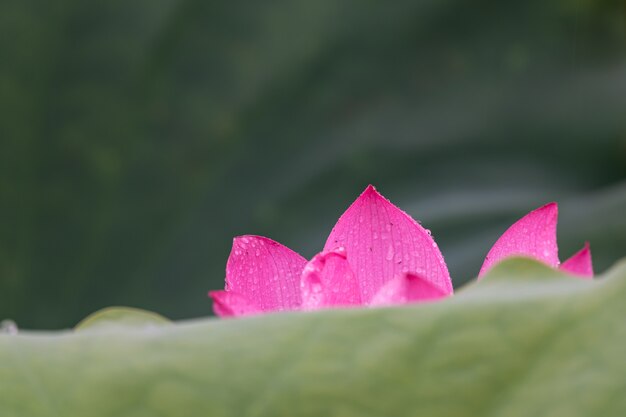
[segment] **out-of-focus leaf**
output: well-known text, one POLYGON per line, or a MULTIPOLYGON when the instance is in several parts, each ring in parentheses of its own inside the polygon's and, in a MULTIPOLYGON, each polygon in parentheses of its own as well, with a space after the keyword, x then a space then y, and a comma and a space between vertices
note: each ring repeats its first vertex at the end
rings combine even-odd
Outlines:
POLYGON ((142 416, 182 417, 187 416, 442 416, 450 417, 496 415, 517 416, 620 417, 626 413, 626 399, 623 394, 626 367, 622 352, 626 341, 626 262, 593 281, 572 278, 531 260, 511 259, 495 267, 481 282, 471 284, 446 301, 398 308, 329 310, 313 313, 284 313, 244 319, 204 320, 151 328, 105 327, 87 332, 30 333, 0 336, 0 409, 7 417, 142 416))
POLYGON ((96 312, 90 315, 84 319, 75 326, 75 330, 80 331, 90 329, 99 328, 103 326, 124 326, 141 327, 159 325, 169 323, 169 320, 159 314, 139 309, 127 307, 109 307, 96 312))

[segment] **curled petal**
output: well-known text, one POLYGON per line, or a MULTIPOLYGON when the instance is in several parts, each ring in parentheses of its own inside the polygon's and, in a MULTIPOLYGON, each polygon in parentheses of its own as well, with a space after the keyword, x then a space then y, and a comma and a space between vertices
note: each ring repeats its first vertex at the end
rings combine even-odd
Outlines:
POLYGON ((379 306, 401 304, 413 302, 428 301, 435 300, 449 296, 449 293, 435 286, 429 281, 419 275, 410 273, 406 273, 391 280, 384 285, 374 296, 369 304, 372 306, 379 306))
POLYGON ((313 310, 325 307, 357 305, 361 303, 359 284, 346 258, 346 251, 342 247, 335 250, 321 253, 315 256, 304 268, 301 279, 302 305, 303 310, 313 310))
POLYGON ((571 274, 586 278, 592 278, 594 274, 593 270, 591 254, 589 244, 587 241, 583 248, 563 263, 561 264, 560 268, 561 270, 571 274))
POLYGON ((559 263, 556 239, 556 230, 558 214, 558 207, 556 203, 550 203, 529 213, 511 226, 496 242, 488 253, 479 274, 479 278, 485 274, 494 264, 507 257, 514 256, 527 256, 546 263, 553 267, 557 267, 559 263))
POLYGON ((348 253, 348 261, 358 280, 362 300, 370 300, 381 287, 394 278, 410 271, 415 271, 436 287, 441 288, 449 295, 453 291, 449 273, 441 253, 429 232, 409 216, 380 195, 371 184, 341 217, 333 229, 324 247, 324 251, 330 251, 343 246, 348 253))
POLYGON ((227 263, 226 274, 226 290, 238 293, 251 303, 257 306, 259 310, 265 312, 296 309, 301 305, 300 286, 300 277, 306 261, 303 257, 286 247, 270 239, 257 236, 242 236, 234 239, 231 253, 227 263))
POLYGON ((257 307, 253 305, 243 296, 237 293, 229 291, 223 291, 211 291, 209 294, 213 301, 213 308, 216 315, 222 317, 233 317, 258 314, 260 311, 257 307))

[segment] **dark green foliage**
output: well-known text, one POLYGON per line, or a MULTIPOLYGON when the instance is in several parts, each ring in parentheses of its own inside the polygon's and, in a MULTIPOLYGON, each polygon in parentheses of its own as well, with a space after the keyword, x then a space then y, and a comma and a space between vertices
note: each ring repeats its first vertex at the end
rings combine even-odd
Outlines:
POLYGON ((529 210, 553 199, 561 202, 560 244, 563 259, 590 240, 597 269, 603 270, 626 251, 626 8, 621 1, 419 1, 379 2, 315 0, 259 2, 175 0, 0 1, 0 318, 10 317, 25 327, 69 327, 92 310, 115 303, 153 309, 173 318, 206 315, 211 309, 205 291, 221 287, 231 236, 246 233, 267 234, 309 257, 320 249, 336 218, 369 182, 432 230, 458 285, 475 275, 490 245, 509 224, 529 210))

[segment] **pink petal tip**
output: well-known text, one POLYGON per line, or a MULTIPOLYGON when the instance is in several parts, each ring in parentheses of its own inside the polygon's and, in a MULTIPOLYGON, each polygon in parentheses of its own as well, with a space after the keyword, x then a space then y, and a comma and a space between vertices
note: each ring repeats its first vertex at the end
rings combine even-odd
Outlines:
POLYGON ((594 275, 591 253, 589 244, 587 241, 584 246, 584 247, 567 260, 561 264, 560 269, 568 273, 584 278, 592 278, 594 275))
POLYGON ((452 294, 435 286, 429 281, 422 277, 416 274, 407 273, 393 279, 386 283, 371 300, 370 306, 380 306, 402 304, 413 302, 425 302, 440 299, 448 296, 452 294))
POLYGON ((529 213, 509 227, 493 246, 487 255, 479 274, 481 278, 493 265, 505 258, 513 256, 527 256, 546 263, 553 267, 557 267, 559 263, 556 239, 556 230, 558 218, 558 207, 556 203, 549 203, 529 213))
POLYGON ((221 291, 210 291, 209 294, 213 301, 213 308, 216 315, 222 317, 236 317, 256 314, 260 313, 260 310, 249 302, 244 296, 233 292, 219 290, 221 291))

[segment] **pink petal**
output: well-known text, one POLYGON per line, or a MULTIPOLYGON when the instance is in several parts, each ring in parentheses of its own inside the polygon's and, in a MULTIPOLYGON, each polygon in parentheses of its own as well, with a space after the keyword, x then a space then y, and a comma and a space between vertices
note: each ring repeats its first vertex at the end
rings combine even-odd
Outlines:
POLYGON ((349 264, 356 275, 360 286, 361 298, 364 302, 371 299, 378 290, 386 283, 405 272, 414 271, 449 295, 453 290, 448 271, 442 255, 429 233, 407 214, 399 209, 382 196, 370 185, 341 217, 333 229, 323 250, 328 251, 341 247, 347 251, 349 264))
POLYGON ((371 306, 379 306, 401 304, 412 302, 427 301, 439 299, 449 296, 450 294, 433 285, 431 282, 416 274, 406 273, 387 282, 372 299, 370 303, 371 306))
POLYGON ((546 263, 553 267, 557 267, 559 263, 556 239, 556 230, 558 214, 558 207, 556 203, 549 203, 529 213, 515 223, 498 239, 489 252, 479 273, 479 277, 485 274, 494 264, 507 257, 516 256, 527 256, 546 263))
POLYGON ((346 258, 346 252, 344 248, 317 254, 305 267, 301 278, 302 302, 302 308, 306 310, 313 310, 325 307, 356 305, 361 304, 359 284, 346 258))
POLYGON ((237 293, 229 291, 212 291, 208 294, 213 300, 213 308, 216 315, 222 317, 233 317, 257 314, 261 311, 257 307, 253 305, 243 296, 237 293))
POLYGON ((264 312, 296 309, 301 305, 300 286, 300 276, 307 260, 288 248, 268 238, 256 236, 242 236, 234 239, 233 246, 226 268, 226 290, 238 293, 251 303, 264 312))
POLYGON ((591 254, 589 244, 587 241, 583 248, 563 263, 560 267, 560 269, 566 272, 586 278, 592 278, 594 274, 593 270, 591 254))

